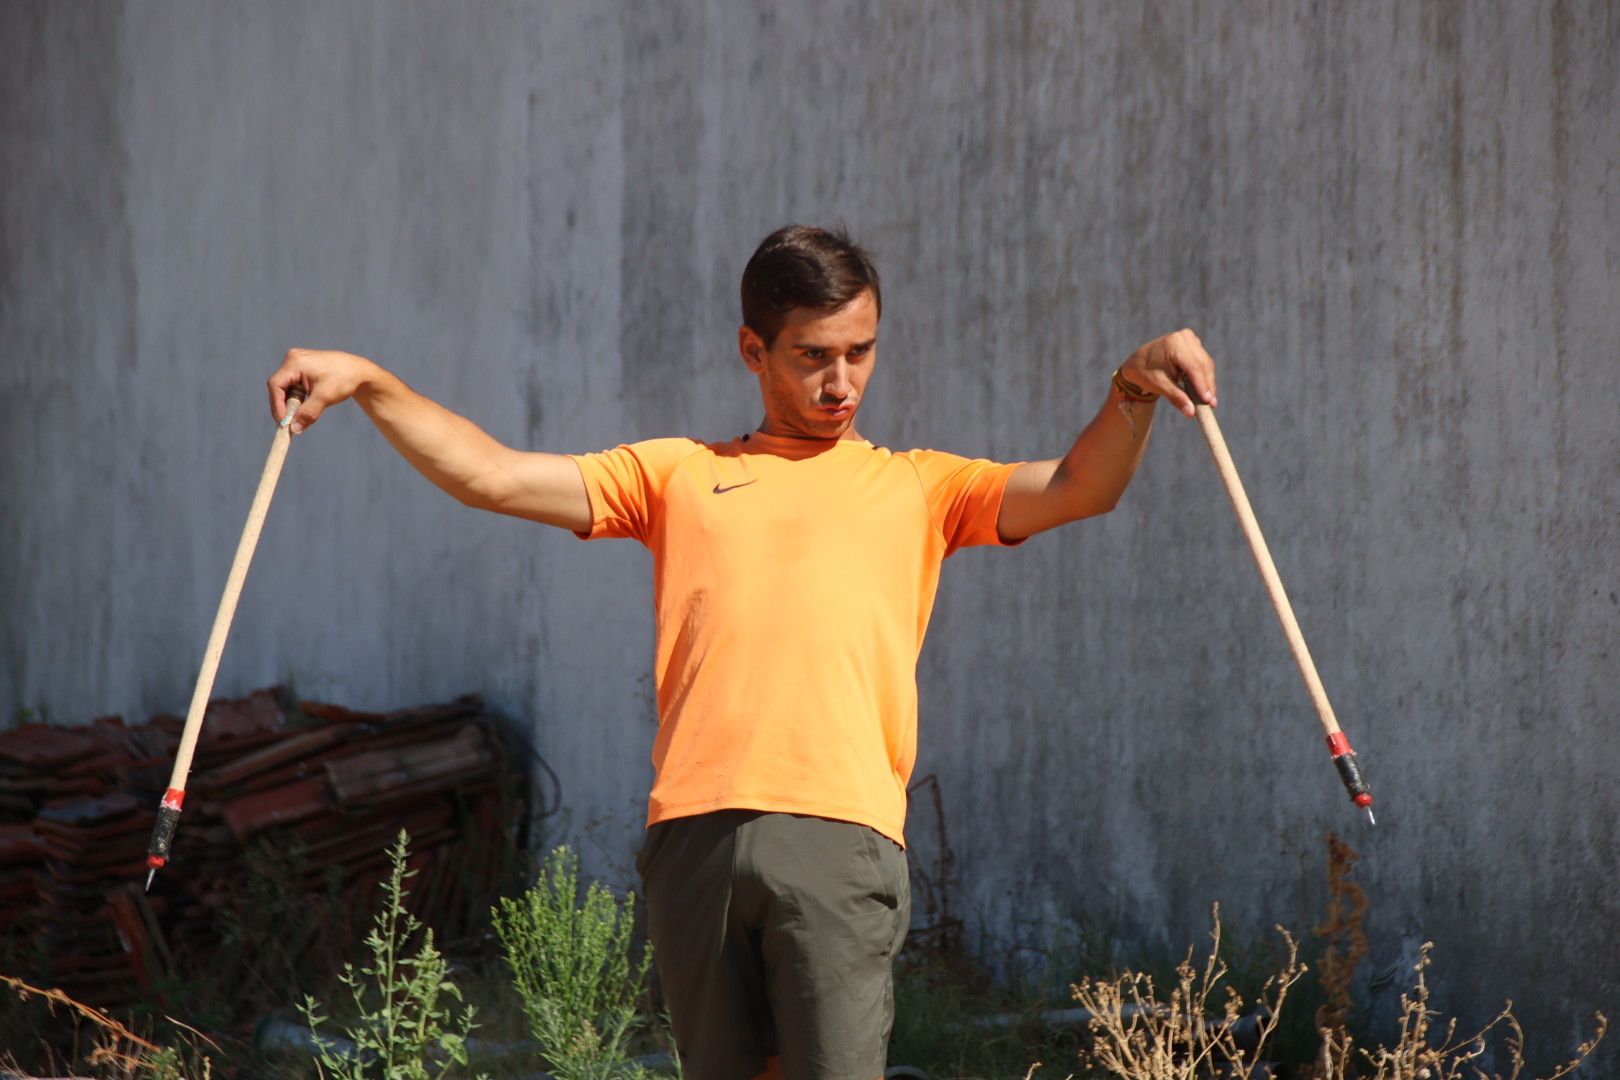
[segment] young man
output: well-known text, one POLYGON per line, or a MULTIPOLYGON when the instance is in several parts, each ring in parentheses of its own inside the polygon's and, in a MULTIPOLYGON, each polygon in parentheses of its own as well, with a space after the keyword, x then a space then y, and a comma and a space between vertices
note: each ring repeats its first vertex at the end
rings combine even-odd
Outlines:
POLYGON ((1063 458, 1006 465, 925 450, 891 453, 858 435, 855 420, 876 366, 881 290, 868 255, 840 233, 792 225, 765 238, 743 273, 739 353, 760 387, 765 417, 755 431, 721 443, 659 438, 596 454, 565 456, 510 449, 367 360, 342 353, 293 349, 269 380, 271 412, 280 421, 291 386, 307 389, 291 430, 303 432, 330 406, 352 396, 396 449, 427 478, 467 505, 568 528, 585 538, 634 537, 654 552, 659 720, 646 837, 639 861, 655 954, 686 1074, 699 1080, 747 1080, 766 1070, 796 1080, 869 1080, 882 1075, 892 1014, 892 963, 909 923, 909 888, 901 831, 917 733, 915 667, 944 558, 962 546, 1015 544, 1036 532, 1112 509, 1141 461, 1159 395, 1193 415, 1182 380, 1213 405, 1215 368, 1196 336, 1186 329, 1143 345, 1115 372, 1106 402, 1063 458))

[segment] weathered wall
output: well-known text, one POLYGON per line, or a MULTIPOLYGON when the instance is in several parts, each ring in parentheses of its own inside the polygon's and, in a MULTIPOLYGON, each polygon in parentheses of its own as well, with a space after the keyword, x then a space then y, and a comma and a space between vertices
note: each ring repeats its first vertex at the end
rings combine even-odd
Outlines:
MULTIPOLYGON (((785 220, 844 221, 877 252, 887 283, 882 370, 862 429, 878 441, 1016 457, 1057 454, 1102 400, 1108 370, 1140 339, 1192 324, 1222 363, 1222 422, 1330 690, 1379 794, 1380 826, 1367 829, 1347 805, 1195 427, 1165 414, 1143 474, 1116 514, 1000 552, 952 560, 922 664, 923 772, 941 776, 961 878, 955 900, 991 935, 1009 941, 1092 920, 1169 948, 1200 939, 1214 899, 1240 927, 1309 926, 1321 913, 1325 829, 1360 849, 1374 973, 1438 942, 1438 1005, 1479 1019, 1510 994, 1549 1053, 1573 1041, 1579 1014, 1620 1005, 1619 873, 1620 572, 1616 340, 1620 340, 1620 12, 1613 4, 1299 5, 536 3, 54 4, 0 5, 0 602, 0 706, 44 707, 59 720, 182 709, 269 436, 261 382, 291 344, 363 351, 513 444, 564 450, 677 432, 726 437, 757 422, 758 403, 733 354, 736 276, 757 238, 785 220)), ((296 441, 219 675, 222 694, 289 678, 301 693, 366 707, 413 703, 475 689, 524 718, 566 784, 568 833, 604 873, 629 873, 653 727, 646 555, 464 511, 414 476, 352 409, 296 441)))

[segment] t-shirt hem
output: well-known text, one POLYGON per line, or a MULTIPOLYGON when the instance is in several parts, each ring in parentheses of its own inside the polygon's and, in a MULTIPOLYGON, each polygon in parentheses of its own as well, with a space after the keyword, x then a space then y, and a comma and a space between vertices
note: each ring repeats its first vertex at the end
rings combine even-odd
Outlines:
POLYGON ((992 519, 991 531, 995 540, 978 546, 986 546, 1006 548, 1020 547, 1029 537, 1021 537, 1009 539, 1001 534, 999 526, 1000 516, 1006 493, 1006 488, 1014 472, 1024 463, 1020 462, 1001 463, 1002 472, 997 485, 993 502, 994 512, 992 519))
POLYGON ((724 810, 755 810, 764 812, 796 814, 850 822, 867 826, 888 838, 904 849, 906 845, 903 833, 903 822, 899 825, 857 807, 843 807, 772 797, 734 796, 705 802, 667 806, 649 806, 647 825, 724 810))
POLYGON ((599 480, 588 471, 583 455, 569 454, 568 456, 575 464, 580 474, 587 496, 591 521, 590 527, 585 530, 571 530, 576 537, 582 540, 590 540, 600 536, 603 522, 602 498, 599 486, 599 480))

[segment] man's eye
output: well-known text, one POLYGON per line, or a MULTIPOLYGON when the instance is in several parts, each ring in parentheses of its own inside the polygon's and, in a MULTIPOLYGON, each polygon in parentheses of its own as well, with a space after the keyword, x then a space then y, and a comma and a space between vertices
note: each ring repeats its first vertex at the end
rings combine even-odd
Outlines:
POLYGON ((807 359, 814 360, 820 360, 824 358, 823 350, 818 349, 805 350, 804 355, 807 359))
POLYGON ((866 356, 869 352, 871 347, 867 345, 854 346, 850 351, 850 356, 857 358, 866 356))

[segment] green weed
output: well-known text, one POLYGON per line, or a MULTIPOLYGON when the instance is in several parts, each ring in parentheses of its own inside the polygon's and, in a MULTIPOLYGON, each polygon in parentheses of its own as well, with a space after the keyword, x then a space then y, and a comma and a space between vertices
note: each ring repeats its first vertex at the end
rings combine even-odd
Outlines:
POLYGON ((517 899, 502 899, 493 913, 494 926, 533 1035, 549 1070, 559 1080, 621 1080, 646 1075, 642 1067, 626 1063, 632 1040, 642 1026, 639 1008, 651 962, 651 946, 642 949, 639 961, 633 961, 634 895, 627 896, 621 905, 604 885, 595 881, 581 893, 578 858, 569 848, 560 846, 549 855, 534 886, 517 899))
POLYGON ((320 1047, 317 1059, 324 1074, 343 1080, 383 1077, 389 1080, 438 1080, 454 1066, 467 1064, 466 1038, 474 1026, 474 1009, 463 1001, 458 987, 448 978, 448 962, 433 944, 433 933, 405 910, 406 880, 416 872, 406 870, 409 837, 403 829, 389 854, 390 868, 381 907, 365 943, 371 954, 370 963, 358 969, 346 963, 339 979, 349 991, 357 1016, 344 1031, 354 1049, 338 1049, 318 1031, 326 1019, 314 997, 306 995, 301 1011, 320 1047), (418 943, 413 954, 405 955, 414 939, 418 943))
POLYGON ((57 726, 53 720, 50 708, 42 703, 36 706, 17 705, 12 712, 9 724, 4 726, 4 730, 16 729, 32 724, 43 724, 49 726, 57 726))

